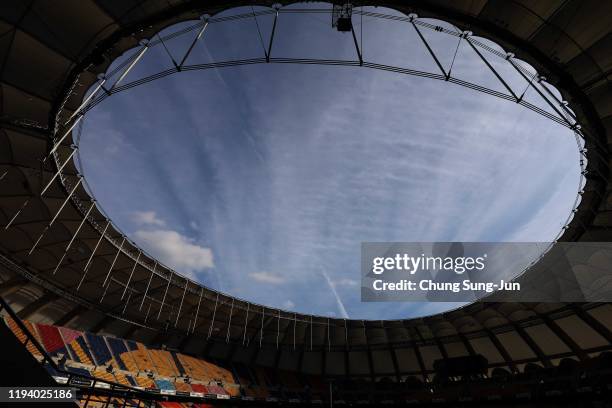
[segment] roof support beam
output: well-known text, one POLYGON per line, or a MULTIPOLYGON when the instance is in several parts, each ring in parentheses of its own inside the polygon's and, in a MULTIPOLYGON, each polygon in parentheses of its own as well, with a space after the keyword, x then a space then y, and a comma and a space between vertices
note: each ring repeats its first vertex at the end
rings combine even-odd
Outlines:
MULTIPOLYGON (((76 118, 59 139, 53 146, 50 151, 45 158, 45 161, 53 155, 57 149, 61 146, 63 142, 76 126, 76 125, 80 123, 84 116, 81 114, 76 118)), ((68 159, 63 163, 58 171, 52 178, 49 182, 41 192, 40 195, 43 195, 57 176, 69 161, 72 156, 76 151, 78 149, 74 148, 71 153, 68 159)))
POLYGON ((122 251, 122 249, 126 239, 123 235, 122 240, 120 246, 119 246, 115 256, 109 268, 106 276, 101 286, 105 286, 111 274, 117 260, 122 251))
MULTIPOLYGON (((415 353, 421 372, 422 377, 424 382, 427 382, 428 380, 427 372, 422 355, 416 341, 413 340, 413 349, 415 353)), ((414 327, 414 331, 421 343, 425 343, 423 337, 417 327, 414 327)), ((406 323, 404 320, 404 326, 406 323)))
POLYGON ((127 281, 125 285, 124 290, 122 294, 121 299, 123 299, 127 291, 132 279, 135 270, 138 265, 142 251, 139 251, 127 281))
POLYGON ((148 293, 152 280, 155 274, 156 269, 158 264, 156 260, 153 268, 153 272, 151 272, 145 291, 142 296, 141 302, 139 307, 139 311, 141 310, 148 293))
POLYGON ((397 358, 394 348, 389 346, 388 350, 391 355, 392 363, 394 368, 396 380, 399 383, 401 380, 401 375, 397 358))
POLYGON ((588 356, 584 350, 572 339, 568 336, 566 332, 559 327, 551 318, 546 315, 538 314, 538 315, 544 322, 572 351, 580 360, 580 361, 584 361, 588 359, 588 356))
POLYGON ((81 183, 82 181, 82 177, 79 177, 78 181, 73 187, 64 201, 54 216, 44 229, 28 253, 30 256, 41 240, 49 229, 54 223, 68 202, 72 197, 72 196, 81 183))
POLYGON ((444 69, 438 58, 424 37, 419 29, 415 24, 413 19, 411 19, 411 24, 414 28, 423 43, 434 60, 434 61, 446 79, 448 79, 450 76, 444 69))
POLYGON ((428 382, 428 377, 426 372, 426 368, 419 348, 416 342, 412 342, 414 352, 420 369, 422 378, 424 382, 428 382))
POLYGON ((480 58, 496 77, 515 99, 518 103, 520 101, 518 97, 515 93, 507 83, 482 54, 474 45, 470 39, 466 37, 466 41, 475 52, 480 58))
POLYGON ((271 52, 277 24, 278 14, 279 14, 277 9, 274 18, 272 30, 269 42, 268 49, 266 55, 266 62, 270 63, 271 52))
POLYGON ((31 199, 31 197, 27 199, 26 199, 19 208, 16 212, 11 218, 4 228, 6 230, 8 230, 23 210, 29 203, 31 199))
POLYGON ((94 256, 102 240, 103 239, 110 224, 110 220, 107 220, 107 222, 102 233, 101 234, 94 248, 91 253, 89 258, 86 264, 83 269, 83 273, 80 281, 76 288, 77 292, 78 292, 83 282, 84 281, 92 262, 94 256))
POLYGON ((72 309, 54 322, 53 325, 58 326, 64 326, 68 324, 73 318, 79 315, 83 312, 87 310, 83 305, 78 305, 72 309))
POLYGON ((612 334, 609 329, 587 312, 578 305, 573 305, 572 309, 576 314, 581 319, 588 325, 604 338, 608 341, 608 343, 612 344, 612 334))
POLYGON ((52 292, 46 292, 40 297, 30 303, 18 312, 17 315, 21 320, 26 320, 35 313, 43 307, 54 300, 59 296, 52 292))
POLYGON ((92 200, 91 204, 79 225, 66 247, 62 256, 56 266, 53 272, 53 276, 56 274, 64 259, 71 247, 74 241, 78 235, 82 227, 89 216, 91 212, 95 205, 95 201, 92 200))
POLYGON ((489 329, 485 328, 484 330, 485 332, 493 343, 504 360, 505 362, 510 368, 513 373, 518 373, 518 370, 514 361, 509 354, 505 348, 494 333, 489 329))
POLYGON ((160 308, 158 312, 157 319, 159 319, 161 315, 162 310, 165 304, 165 300, 172 280, 173 273, 171 270, 171 273, 169 277, 167 279, 167 283, 163 297, 161 303, 160 308))
POLYGON ((1 283, 0 284, 0 297, 4 297, 9 295, 20 289, 24 285, 29 281, 21 276, 17 275, 1 283))
POLYGON ((205 21, 204 19, 204 24, 201 28, 196 36, 192 42, 190 46, 178 65, 179 72, 182 68, 186 60, 192 51, 197 42, 198 41, 199 41, 202 36, 208 25, 208 19, 206 19, 205 21))
POLYGON ((355 47, 357 54, 360 66, 363 66, 363 58, 361 50, 357 40, 353 25, 351 24, 351 32, 354 42, 355 47))
POLYGON ((97 333, 103 329, 111 322, 115 319, 107 315, 105 315, 102 319, 95 324, 92 328, 87 331, 89 331, 93 333, 97 333))
POLYGON ((475 351, 473 347, 467 338, 463 333, 458 333, 458 335, 465 347, 469 354, 469 355, 474 356, 476 355, 475 351))
POLYGON ((364 320, 363 323, 364 337, 366 348, 367 356, 369 372, 370 373, 371 381, 375 382, 375 375, 374 368, 373 359, 370 346, 369 341, 367 334, 367 328, 366 323, 364 320))
POLYGON ((381 321, 381 325, 385 332, 385 336, 387 340, 387 349, 391 355, 391 359, 395 374, 396 380, 399 383, 401 380, 401 376, 398 362, 397 357, 395 353, 394 348, 389 341, 389 328, 385 326, 384 321, 381 321))
POLYGON ((538 357, 546 369, 552 367, 550 359, 546 356, 542 350, 528 334, 520 325, 516 324, 515 323, 514 327, 517 332, 520 336, 528 345, 532 350, 538 357))

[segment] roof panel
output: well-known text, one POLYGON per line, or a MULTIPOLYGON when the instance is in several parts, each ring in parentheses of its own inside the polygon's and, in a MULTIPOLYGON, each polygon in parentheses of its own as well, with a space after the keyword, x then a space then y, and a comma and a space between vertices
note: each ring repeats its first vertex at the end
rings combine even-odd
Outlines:
POLYGON ((52 100, 56 97, 71 66, 71 61, 46 47, 40 42, 23 31, 17 30, 14 41, 4 68, 3 81, 8 83, 33 95, 37 95, 44 99, 52 100))
POLYGON ((570 351, 569 347, 547 326, 544 324, 539 324, 541 325, 527 327, 525 330, 530 337, 546 355, 550 355, 564 353, 570 351))
POLYGON ((569 316, 554 321, 565 332, 582 348, 593 348, 607 345, 607 341, 604 338, 585 322, 577 316, 569 316))
POLYGON ((59 8, 55 2, 39 1, 35 2, 27 15, 20 23, 20 28, 43 41, 58 52, 76 61, 85 48, 89 48, 98 41, 118 28, 112 19, 90 0, 62 0, 62 4, 59 8))

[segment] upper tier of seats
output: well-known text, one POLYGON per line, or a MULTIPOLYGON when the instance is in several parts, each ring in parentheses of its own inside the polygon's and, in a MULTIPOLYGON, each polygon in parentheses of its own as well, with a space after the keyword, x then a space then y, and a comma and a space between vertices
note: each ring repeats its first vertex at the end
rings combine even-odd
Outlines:
MULTIPOLYGON (((234 396, 247 396, 261 399, 272 398, 284 401, 295 400, 327 400, 331 385, 320 377, 236 364, 228 368, 208 361, 179 353, 146 346, 142 343, 86 333, 42 324, 24 322, 25 326, 44 348, 58 360, 65 369, 76 374, 90 374, 97 378, 121 384, 183 393, 222 394, 234 396)), ((337 379, 332 383, 334 397, 355 405, 363 401, 397 401, 428 404, 439 401, 456 401, 458 394, 474 400, 490 399, 510 399, 519 394, 546 397, 574 390, 585 393, 596 393, 612 389, 612 354, 604 352, 581 361, 565 358, 561 359, 556 366, 544 367, 534 363, 526 363, 521 372, 513 373, 501 367, 494 368, 490 374, 485 372, 466 375, 449 374, 449 367, 438 371, 431 377, 410 376, 398 382, 390 378, 379 379, 375 382, 365 380, 337 379)), ((14 321, 5 317, 6 324, 23 343, 26 337, 14 321)), ((34 354, 38 354, 30 342, 27 348, 34 354)), ((53 375, 59 374, 48 365, 49 372, 53 375)))
MULTIPOLYGON (((179 353, 147 346, 139 342, 85 332, 39 323, 26 322, 25 324, 28 329, 50 355, 58 358, 65 357, 65 367, 71 372, 81 374, 90 374, 97 378, 126 385, 173 390, 188 392, 192 391, 212 394, 239 395, 239 389, 231 371, 208 361, 179 353), (184 377, 188 377, 193 384, 186 383, 184 377)), ((5 317, 6 324, 22 342, 26 337, 11 318, 5 317)), ((26 347, 34 355, 40 354, 30 342, 26 347)))

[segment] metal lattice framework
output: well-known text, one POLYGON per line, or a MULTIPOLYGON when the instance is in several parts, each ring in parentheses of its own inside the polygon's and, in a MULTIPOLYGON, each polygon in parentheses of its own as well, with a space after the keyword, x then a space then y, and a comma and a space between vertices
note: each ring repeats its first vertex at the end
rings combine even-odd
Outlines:
MULTIPOLYGON (((471 32, 448 29, 417 18, 414 14, 405 17, 359 10, 355 10, 354 14, 368 16, 376 19, 400 21, 413 27, 427 52, 434 61, 440 72, 428 72, 364 61, 354 28, 352 34, 354 40, 356 60, 340 60, 273 57, 272 53, 278 18, 284 14, 331 14, 332 9, 285 9, 277 7, 257 12, 235 14, 214 18, 203 16, 201 21, 182 29, 168 33, 162 37, 158 35, 149 41, 142 41, 140 46, 106 75, 102 75, 89 94, 61 127, 49 153, 54 158, 57 171, 43 188, 42 195, 56 178, 60 179, 69 193, 68 198, 82 211, 83 219, 98 230, 100 237, 113 245, 118 250, 101 284, 104 289, 101 300, 105 297, 111 281, 118 286, 115 290, 120 295, 124 312, 136 290, 130 287, 136 267, 148 270, 148 283, 154 275, 168 282, 161 299, 149 296, 148 289, 135 295, 141 299, 139 309, 146 303, 156 305, 158 320, 164 308, 168 289, 174 275, 179 282, 174 286, 183 290, 177 312, 170 312, 172 326, 178 327, 185 295, 199 297, 202 292, 198 283, 190 280, 146 254, 149 262, 141 261, 142 251, 125 236, 114 237, 106 232, 110 223, 115 231, 121 230, 107 217, 102 223, 88 217, 95 202, 90 202, 72 194, 84 179, 80 177, 74 183, 62 176, 62 171, 78 149, 78 144, 70 144, 71 152, 65 157, 60 157, 58 150, 62 144, 83 121, 86 113, 111 96, 176 73, 257 64, 299 64, 341 66, 355 66, 451 82, 483 93, 516 103, 574 131, 578 148, 583 158, 579 164, 582 171, 579 190, 583 187, 586 170, 586 152, 583 147, 584 132, 575 115, 551 90, 544 77, 528 70, 523 62, 515 58, 513 54, 501 52, 472 37, 471 32), (235 22, 244 19, 254 19, 267 15, 273 15, 274 19, 267 49, 263 48, 262 58, 238 59, 200 64, 188 64, 190 56, 198 42, 205 41, 205 32, 210 25, 235 22), (445 68, 424 35, 421 30, 428 30, 439 35, 445 35, 457 38, 456 52, 464 42, 482 64, 491 71, 507 91, 503 93, 479 84, 463 80, 452 75, 454 57, 450 66, 445 68), (139 78, 125 81, 146 53, 155 47, 163 48, 173 67, 139 78), (508 83, 489 61, 485 55, 508 63, 524 80, 524 88, 513 90, 508 83), (166 44, 169 40, 188 35, 193 37, 187 50, 178 63, 172 56, 181 54, 170 49, 166 44), (115 264, 120 254, 134 262, 126 281, 112 277, 115 264), (525 96, 530 89, 552 109, 551 113, 526 100, 525 96)), ((210 300, 214 299, 217 307, 219 295, 225 298, 220 305, 233 307, 234 298, 212 291, 210 300)), ((237 307, 246 311, 245 307, 266 310, 265 306, 242 301, 237 307)), ((197 312, 187 321, 184 325, 193 332, 199 316, 197 312)), ((578 193, 565 226, 579 204, 580 196, 578 193)), ((280 315, 282 310, 268 308, 269 316, 280 315)), ((81 229, 77 228, 71 242, 66 246, 65 254, 81 229)), ((77 292, 88 272, 85 266, 82 279, 77 287, 77 292)), ((54 274, 62 266, 63 256, 55 267, 54 274)), ((32 252, 46 231, 45 229, 31 250, 32 252)), ((211 337, 212 323, 207 336, 211 337)), ((93 196, 92 189, 88 188, 89 194, 93 196)), ((145 315, 143 325, 149 319, 145 315)), ((229 331, 225 337, 229 340, 229 331)))
MULTIPOLYGON (((137 247, 112 223, 96 203, 76 165, 78 135, 87 112, 112 95, 178 72, 256 64, 310 64, 360 67, 445 81, 516 103, 574 131, 581 156, 582 180, 576 203, 558 240, 610 240, 610 218, 599 205, 607 200, 609 154, 601 122, 584 93, 599 83, 589 76, 587 89, 577 85, 547 58, 506 34, 503 28, 490 27, 464 11, 441 10, 426 3, 417 7, 393 5, 405 15, 384 14, 353 7, 352 16, 394 21, 411 27, 437 70, 428 72, 367 61, 353 27, 351 35, 355 48, 354 60, 285 58, 273 52, 277 23, 287 14, 330 14, 330 9, 304 9, 278 6, 222 16, 225 5, 193 7, 198 2, 185 2, 175 6, 160 7, 157 14, 135 17, 82 52, 83 56, 58 83, 46 126, 40 115, 3 116, 5 133, 18 131, 32 157, 0 170, 0 183, 7 183, 7 193, 2 196, 2 266, 16 278, 3 280, 4 288, 19 288, 25 277, 42 297, 26 308, 29 315, 51 303, 42 293, 53 293, 71 308, 56 320, 78 324, 77 311, 89 310, 99 317, 89 330, 112 330, 129 337, 135 333, 148 333, 153 342, 170 342, 176 337, 175 345, 206 354, 269 359, 277 366, 285 355, 296 357, 298 370, 303 368, 306 353, 320 355, 323 372, 331 359, 342 358, 349 373, 348 356, 364 358, 369 369, 359 375, 406 373, 395 351, 389 353, 393 370, 376 370, 373 356, 393 350, 412 350, 418 363, 415 371, 425 376, 431 369, 426 349, 435 348, 444 358, 448 344, 461 344, 471 355, 475 342, 489 340, 502 358, 490 365, 508 366, 514 371, 519 363, 534 360, 546 365, 554 358, 571 355, 583 359, 588 353, 559 327, 556 320, 577 316, 606 341, 587 352, 609 349, 612 337, 608 328, 588 312, 592 309, 600 310, 601 305, 509 304, 475 304, 446 314, 420 319, 388 321, 357 321, 298 314, 251 303, 201 286, 160 263, 137 247), (213 25, 272 16, 271 37, 262 40, 262 57, 202 63, 190 63, 190 55, 213 25), (444 66, 426 34, 453 36, 463 51, 469 51, 496 77, 504 92, 453 76, 452 66, 444 66), (168 51, 167 43, 178 37, 189 39, 186 53, 167 52, 171 65, 167 70, 132 80, 129 74, 155 46, 168 51), (543 325, 560 338, 569 351, 547 353, 524 332, 543 325), (535 357, 515 358, 499 339, 514 332, 529 345, 535 357), (525 82, 520 89, 512 88, 496 66, 502 62, 525 82), (177 22, 193 20, 206 13, 204 19, 159 37, 160 30, 177 22), (449 19, 460 29, 449 29, 413 14, 449 19), (512 52, 501 52, 466 29, 497 40, 512 52), (547 108, 543 109, 524 95, 537 96, 547 108), (118 65, 108 68, 120 55, 127 55, 118 65), (559 97, 554 88, 560 89, 564 97, 559 97)), ((13 162, 18 162, 19 144, 9 134, 13 162)))

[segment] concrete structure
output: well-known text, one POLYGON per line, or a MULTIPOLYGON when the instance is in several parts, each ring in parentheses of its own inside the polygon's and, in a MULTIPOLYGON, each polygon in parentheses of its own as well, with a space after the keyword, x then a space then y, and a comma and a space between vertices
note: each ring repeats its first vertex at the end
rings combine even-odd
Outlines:
MULTIPOLYGON (((435 359, 482 353, 492 367, 505 367, 515 372, 531 361, 549 367, 565 356, 583 360, 602 351, 612 350, 612 304, 561 304, 481 303, 426 318, 391 321, 355 321, 297 314, 245 302, 200 286, 156 262, 118 232, 97 207, 93 205, 71 159, 72 130, 79 128, 77 112, 88 89, 118 56, 169 25, 236 6, 252 4, 247 1, 85 0, 56 2, 6 1, 0 9, 0 93, 0 225, 9 227, 0 229, 0 292, 23 317, 154 343, 162 343, 196 354, 316 374, 399 379, 407 375, 431 376, 435 359)), ((435 17, 492 40, 529 63, 560 90, 583 127, 586 140, 587 180, 580 204, 561 241, 612 241, 612 187, 610 183, 610 144, 612 136, 612 2, 597 1, 548 1, 490 0, 445 2, 391 0, 364 4, 378 4, 423 17, 435 17)), ((272 5, 273 1, 261 1, 257 4, 272 5)))

